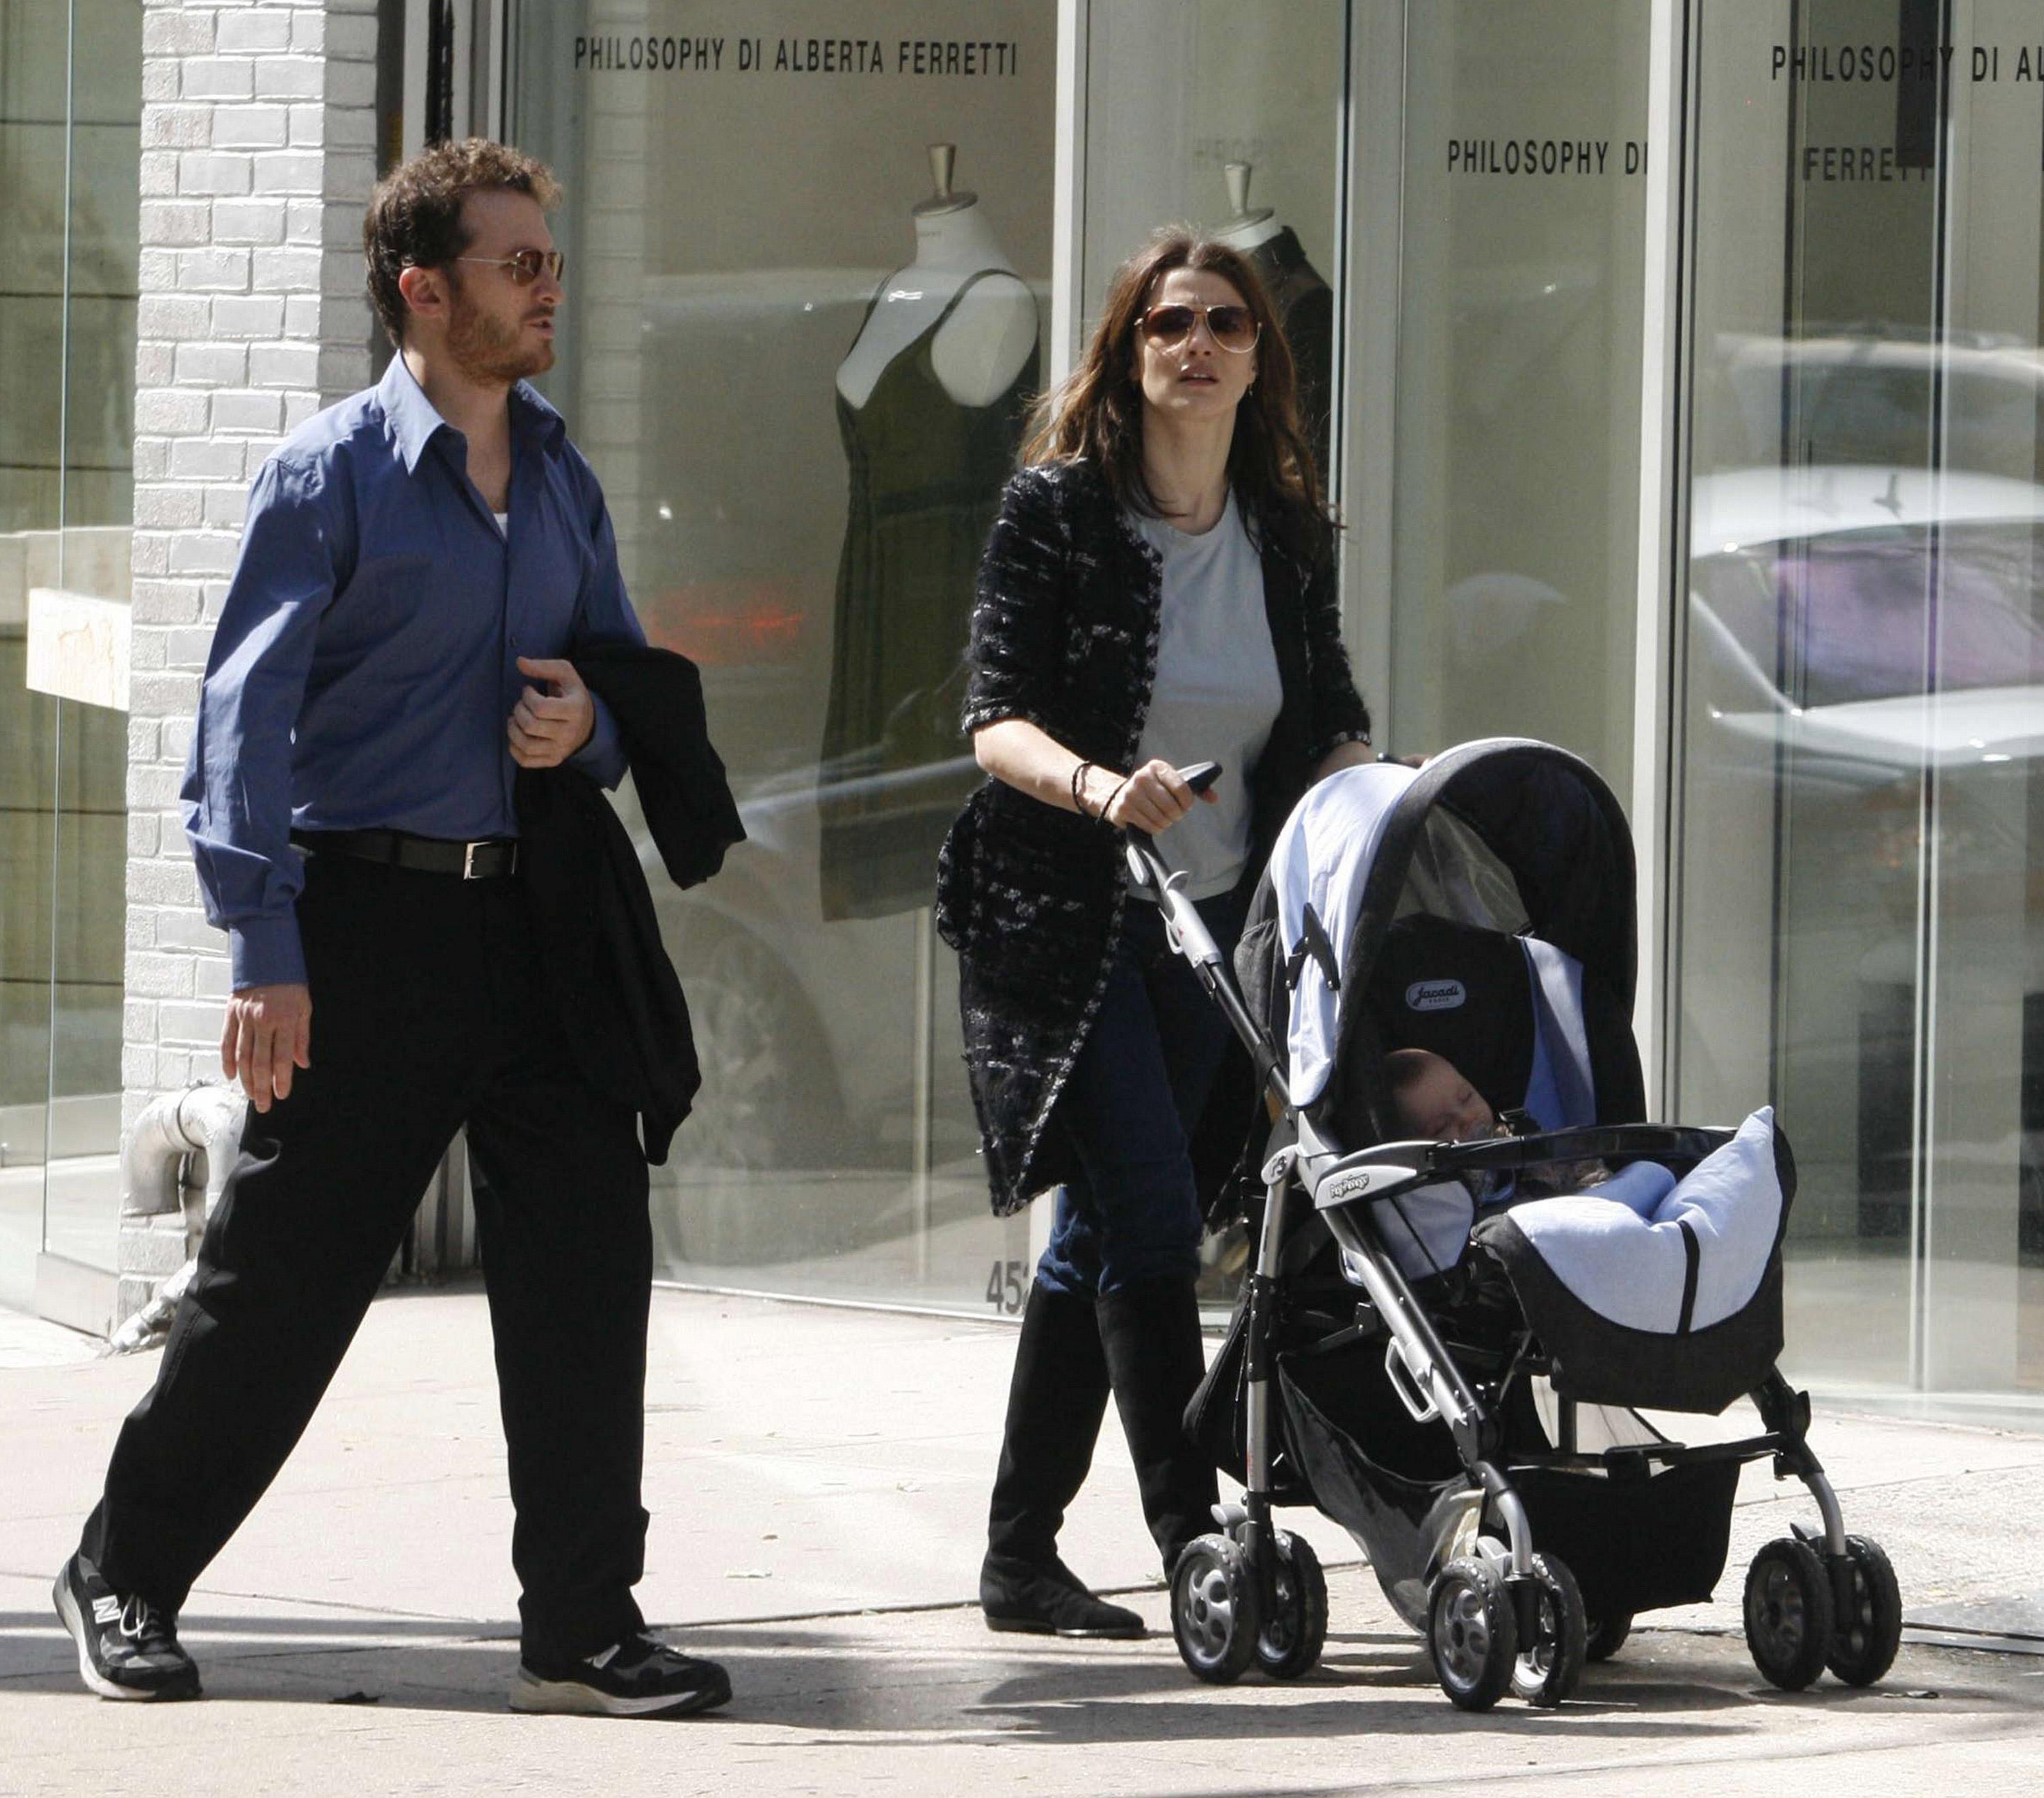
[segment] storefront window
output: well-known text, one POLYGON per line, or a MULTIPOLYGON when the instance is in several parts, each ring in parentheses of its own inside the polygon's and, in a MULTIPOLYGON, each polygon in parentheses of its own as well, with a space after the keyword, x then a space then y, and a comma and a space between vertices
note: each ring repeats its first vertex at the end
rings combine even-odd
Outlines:
POLYGON ((1631 778, 1644 238, 1647 9, 1632 0, 1433 0, 1404 9, 1405 67, 1395 421, 1365 421, 1366 438, 1393 454, 1391 724, 1400 749, 1427 751, 1497 733, 1534 736, 1578 751, 1624 797, 1631 778))
POLYGON ((1685 1115, 1729 1117, 1771 1096, 1796 1147, 1801 1182, 1788 1239, 1791 1364, 1840 1386, 2044 1393, 2044 890, 2035 876, 2044 816, 2044 484, 2039 484, 2041 134, 2044 92, 2033 7, 2017 3, 1805 0, 1799 6, 1700 5, 1691 549, 1680 735, 1676 1081, 1685 1115))
POLYGON ((0 290, 0 1304, 33 1304, 39 1254, 107 1273, 113 1267, 117 1227, 127 730, 121 713, 29 690, 27 646, 32 589, 126 600, 135 355, 141 42, 140 0, 0 0, 0 248, 9 273, 0 290))
MULTIPOLYGON (((1077 295, 1080 347, 1092 331, 1116 268, 1162 225, 1189 223, 1243 252, 1263 279, 1298 367, 1302 408, 1329 491, 1335 478, 1338 353, 1347 238, 1340 206, 1350 8, 1342 0, 1260 0, 1247 4, 1195 0, 1115 0, 1087 9, 1084 206, 1077 295)), ((1249 1251, 1239 1227, 1203 1245, 1202 1297, 1217 1306, 1231 1300, 1249 1251)))
POLYGON ((1159 226, 1189 221, 1244 252, 1264 277, 1299 369, 1301 398, 1326 479, 1329 473, 1343 224, 1339 210, 1349 8, 1340 0, 1240 4, 1212 0, 1120 0, 1089 8, 1086 67, 1085 199, 1079 305, 1089 328, 1115 267, 1159 226))
POLYGON ((556 231, 571 259, 562 363, 544 382, 605 483, 628 584, 651 638, 694 657, 750 836, 712 882, 682 895, 654 876, 664 930, 694 1013, 705 1088, 655 1187, 663 1271, 694 1283, 1016 1310, 1027 1277, 1027 1222, 992 1220, 960 1056, 955 958, 936 938, 929 911, 941 835, 978 774, 957 724, 974 573, 1027 405, 1044 380, 1051 257, 1057 12, 1054 0, 993 0, 965 11, 936 0, 780 0, 743 10, 673 0, 521 7, 513 17, 513 134, 559 170, 569 195, 556 231))

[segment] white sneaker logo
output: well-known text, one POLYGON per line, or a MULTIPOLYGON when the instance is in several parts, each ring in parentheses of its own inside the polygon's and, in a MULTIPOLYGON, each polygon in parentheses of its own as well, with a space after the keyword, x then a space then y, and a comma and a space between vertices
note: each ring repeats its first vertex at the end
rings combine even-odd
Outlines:
POLYGON ((118 1620, 121 1613, 121 1602, 117 1596, 110 1595, 94 1599, 92 1608, 94 1623, 103 1625, 111 1624, 118 1620))

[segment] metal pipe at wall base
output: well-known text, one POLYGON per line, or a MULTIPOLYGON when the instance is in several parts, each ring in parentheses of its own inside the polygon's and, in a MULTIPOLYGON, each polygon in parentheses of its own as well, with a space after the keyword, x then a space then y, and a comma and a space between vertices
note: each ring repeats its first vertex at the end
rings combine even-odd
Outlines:
POLYGON ((246 1112, 244 1096, 226 1086, 202 1085, 153 1100, 124 1135, 121 1153, 122 1215, 133 1217, 160 1216, 181 1208, 186 1216, 188 1247, 194 1247, 206 1210, 217 1200, 237 1154, 246 1112))
MULTIPOLYGON (((248 1104, 240 1092, 225 1086, 201 1085, 153 1100, 123 1135, 121 1216, 133 1220, 182 1213, 182 1264, 152 1287, 140 1308, 119 1324, 110 1341, 110 1353, 130 1352, 156 1346, 167 1334, 179 1300, 191 1280, 206 1224, 238 1160, 248 1104)), ((465 1143, 459 1134, 446 1153, 393 1264, 391 1279, 438 1281, 478 1264, 479 1250, 465 1143)))
POLYGON ((163 1095, 152 1101, 124 1135, 121 1152, 121 1215, 133 1218, 184 1214, 184 1263, 156 1286, 147 1303, 120 1324, 109 1341, 109 1353, 130 1353, 156 1345, 167 1333, 179 1299, 190 1282, 207 1214, 218 1199, 236 1161, 247 1112, 244 1096, 225 1086, 196 1085, 179 1093, 163 1095))

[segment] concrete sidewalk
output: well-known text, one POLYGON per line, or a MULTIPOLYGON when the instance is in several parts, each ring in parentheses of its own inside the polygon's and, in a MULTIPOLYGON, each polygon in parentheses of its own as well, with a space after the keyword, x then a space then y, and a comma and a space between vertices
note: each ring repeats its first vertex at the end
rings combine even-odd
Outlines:
POLYGON ((1561 1712, 1454 1712, 1339 1529, 1307 1513, 1289 1517, 1329 1562, 1332 1623, 1324 1665, 1297 1685, 1199 1686, 1178 1662, 1120 1434, 1112 1424, 1064 1539, 1071 1563, 1102 1587, 1129 1591, 1159 1634, 1139 1644, 1072 1644, 986 1633, 971 1603, 1013 1334, 997 1324, 663 1292, 655 1296, 647 1481, 653 1527, 641 1601, 654 1623, 731 1666, 737 1696, 715 1717, 666 1725, 511 1716, 502 1708, 517 1643, 510 1527, 483 1299, 458 1291, 394 1295, 378 1304, 309 1435, 263 1505, 195 1590, 183 1623, 210 1696, 196 1706, 114 1707, 83 1694, 48 1589, 93 1500, 119 1420, 154 1376, 156 1356, 106 1362, 54 1330, 0 1316, 0 1793, 171 1789, 224 1793, 563 1791, 1193 1792, 1445 1790, 1689 1792, 2044 1792, 2044 1581, 2034 1543, 2044 1504, 2044 1436, 1827 1415, 1812 1439, 1843 1496, 1849 1527, 1880 1538, 1896 1562, 1914 1630, 1889 1680, 1864 1693, 1825 1681, 1792 1698, 1760 1682, 1739 1632, 1738 1592, 1753 1549, 1815 1511, 1801 1491, 1750 1468, 1717 1603, 1653 1616, 1561 1712))

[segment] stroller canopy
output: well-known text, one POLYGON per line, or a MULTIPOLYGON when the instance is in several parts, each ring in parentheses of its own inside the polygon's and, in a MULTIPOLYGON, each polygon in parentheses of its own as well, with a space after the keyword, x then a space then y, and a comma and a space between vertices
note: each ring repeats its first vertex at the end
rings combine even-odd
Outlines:
POLYGON ((1464 980, 1428 981, 1446 943, 1462 945, 1454 969, 1472 982, 1508 967, 1523 990, 1525 959, 1514 936, 1562 951, 1554 975, 1580 987, 1585 1054, 1596 1091, 1581 1100, 1600 1122, 1631 1121, 1642 1112, 1641 1080, 1629 1025, 1636 977, 1634 856, 1623 816, 1609 789, 1580 758, 1539 742, 1496 738, 1447 751, 1418 771, 1392 763, 1352 768, 1320 783, 1301 802, 1280 834, 1236 963, 1243 986, 1289 1050, 1290 1092, 1301 1106, 1331 1105, 1358 1083, 1335 1078, 1357 1048, 1374 1064, 1386 1046, 1370 1022, 1373 996, 1389 978, 1423 1029, 1412 1046, 1434 1047, 1465 1068, 1499 1110, 1520 1104, 1531 1069, 1530 1046, 1496 1038, 1477 1020, 1499 1016, 1496 1007, 1465 1003, 1464 980))

